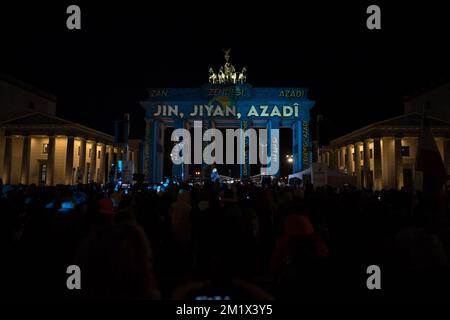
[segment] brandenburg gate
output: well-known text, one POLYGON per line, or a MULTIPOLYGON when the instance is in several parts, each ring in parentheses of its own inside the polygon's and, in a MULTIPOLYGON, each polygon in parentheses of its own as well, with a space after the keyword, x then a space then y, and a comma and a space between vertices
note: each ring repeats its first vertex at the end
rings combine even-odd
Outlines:
MULTIPOLYGON (((304 88, 264 87, 255 88, 246 82, 247 74, 247 68, 242 68, 241 72, 236 72, 235 67, 230 63, 229 49, 225 53, 225 63, 216 74, 213 69, 209 68, 209 83, 197 88, 149 88, 149 96, 147 100, 140 102, 146 113, 146 124, 143 155, 144 173, 148 182, 158 182, 162 180, 165 149, 165 144, 164 132, 166 127, 190 129, 195 124, 201 123, 203 131, 212 128, 240 128, 244 130, 251 128, 268 128, 268 141, 279 144, 270 135, 271 129, 291 128, 293 136, 293 172, 299 172, 309 167, 312 159, 310 132, 310 110, 314 105, 314 101, 309 100, 307 96, 308 90, 304 88)), ((244 161, 240 165, 240 178, 244 180, 250 178, 250 171, 248 139, 244 138, 241 150, 244 161)), ((189 169, 188 164, 172 165, 172 177, 181 180, 189 180, 189 169)), ((268 156, 273 157, 269 142, 267 149, 268 156)), ((280 172, 274 172, 275 177, 280 172)))

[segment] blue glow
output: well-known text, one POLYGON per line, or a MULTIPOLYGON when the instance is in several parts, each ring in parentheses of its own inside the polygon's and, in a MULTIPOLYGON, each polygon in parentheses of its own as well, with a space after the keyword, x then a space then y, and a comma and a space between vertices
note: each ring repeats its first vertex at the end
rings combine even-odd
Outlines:
POLYGON ((45 205, 46 210, 47 209, 52 209, 54 207, 54 203, 52 202, 51 202, 45 205))
POLYGON ((71 201, 64 201, 66 202, 62 202, 61 205, 61 209, 74 209, 74 203, 71 201))

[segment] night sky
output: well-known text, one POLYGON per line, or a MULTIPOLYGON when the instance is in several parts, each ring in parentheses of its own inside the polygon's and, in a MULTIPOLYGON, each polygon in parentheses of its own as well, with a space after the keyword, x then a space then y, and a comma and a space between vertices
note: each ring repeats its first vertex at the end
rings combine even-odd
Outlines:
POLYGON ((207 82, 208 66, 217 67, 224 62, 222 48, 232 48, 231 61, 238 69, 248 65, 248 82, 255 86, 304 86, 310 88, 310 98, 317 101, 312 114, 324 114, 323 142, 375 121, 402 114, 404 97, 449 81, 448 18, 444 4, 432 5, 429 1, 422 5, 407 2, 395 6, 378 3, 382 11, 382 30, 369 31, 366 27, 366 8, 369 3, 359 4, 337 1, 333 5, 314 1, 296 1, 295 5, 278 1, 274 4, 244 5, 243 1, 182 5, 166 1, 161 3, 146 1, 149 5, 133 4, 129 1, 118 4, 107 2, 94 7, 88 2, 73 1, 50 5, 36 4, 0 5, 0 71, 48 91, 58 97, 57 115, 113 134, 114 120, 126 112, 131 113, 133 138, 142 138, 144 129, 144 113, 138 102, 146 98, 148 87, 197 87, 207 82), (79 4, 82 11, 82 31, 69 31, 66 27, 66 7, 70 4, 79 4))

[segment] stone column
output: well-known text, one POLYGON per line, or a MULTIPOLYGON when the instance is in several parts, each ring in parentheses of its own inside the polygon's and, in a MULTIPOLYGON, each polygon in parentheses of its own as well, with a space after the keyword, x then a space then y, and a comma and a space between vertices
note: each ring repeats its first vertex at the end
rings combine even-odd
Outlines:
POLYGON ((395 163, 396 165, 395 156, 395 142, 394 138, 388 137, 384 137, 382 140, 382 174, 383 188, 385 189, 396 188, 396 182, 395 163))
POLYGON ((101 143, 100 146, 100 154, 99 171, 100 175, 99 173, 98 181, 96 182, 103 184, 105 183, 105 169, 106 151, 106 147, 104 143, 101 143))
MULTIPOLYGON (((179 164, 177 163, 181 162, 184 157, 185 151, 184 147, 180 152, 171 155, 174 162, 172 162, 172 176, 173 178, 178 180, 179 181, 183 181, 184 179, 184 164, 179 164)), ((184 127, 183 120, 181 119, 176 119, 174 122, 174 130, 181 129, 185 128, 184 127)), ((182 138, 175 143, 179 143, 188 137, 179 137, 182 138)))
POLYGON ((5 143, 4 164, 4 168, 2 177, 3 183, 10 183, 11 177, 11 168, 12 148, 12 136, 6 136, 5 139, 5 143))
MULTIPOLYGON (((189 175, 189 166, 187 163, 190 157, 188 145, 192 142, 187 140, 189 140, 189 136, 184 135, 177 138, 181 139, 176 143, 180 143, 182 141, 187 143, 183 145, 183 149, 180 152, 172 154, 171 158, 173 159, 172 166, 172 177, 176 178, 179 181, 184 181, 188 179, 189 175)), ((186 120, 180 119, 175 119, 173 130, 182 129, 188 129, 188 124, 186 120)), ((162 166, 161 168, 158 168, 158 172, 163 170, 162 166)))
MULTIPOLYGON (((201 175, 203 179, 210 179, 211 171, 212 167, 209 165, 207 165, 202 156, 201 164, 201 175)), ((206 131, 212 127, 212 120, 208 119, 202 119, 201 123, 202 127, 201 131, 202 133, 202 138, 206 131)), ((202 141, 202 154, 203 156, 203 150, 210 144, 206 141, 202 141)), ((194 146, 196 142, 194 137, 194 146)), ((195 155, 195 150, 194 153, 195 155)))
MULTIPOLYGON (((293 141, 293 156, 294 160, 293 165, 293 173, 295 173, 303 171, 303 163, 302 144, 303 146, 302 138, 301 121, 299 120, 295 120, 292 127, 293 141)), ((270 141, 269 140, 268 143, 268 147, 270 143, 270 141)))
POLYGON ((341 170, 344 171, 345 171, 347 167, 346 156, 345 158, 346 152, 346 147, 344 146, 340 148, 341 152, 341 170))
POLYGON ((74 137, 68 135, 67 140, 66 156, 65 175, 65 184, 68 185, 72 185, 74 182, 73 161, 74 159, 74 137))
POLYGON ((80 142, 80 150, 79 167, 81 174, 81 179, 80 183, 84 184, 85 182, 86 184, 86 178, 87 174, 85 169, 86 167, 86 140, 82 138, 80 142))
POLYGON ((156 148, 156 155, 157 159, 155 164, 156 166, 156 170, 157 180, 155 181, 159 181, 163 180, 163 174, 164 156, 164 152, 165 130, 165 126, 162 121, 157 121, 156 124, 155 128, 156 142, 157 143, 156 148))
POLYGON ((55 159, 55 136, 49 136, 49 140, 48 147, 47 152, 48 150, 47 165, 47 170, 46 185, 48 185, 52 186, 54 183, 54 179, 55 159))
POLYGON ((360 147, 362 143, 360 142, 358 142, 354 144, 354 149, 355 159, 354 168, 355 174, 357 178, 356 182, 357 186, 357 188, 361 189, 362 188, 362 184, 361 165, 361 158, 360 147))
POLYGON ((396 185, 395 185, 397 189, 401 189, 403 186, 403 159, 401 153, 401 139, 396 137, 395 142, 394 148, 395 160, 395 169, 394 169, 396 176, 396 185))
MULTIPOLYGON (((97 147, 97 143, 94 141, 92 141, 91 146, 90 168, 90 180, 96 182, 96 173, 97 147)), ((90 182, 89 180, 88 183, 90 182)))
POLYGON ((336 151, 337 157, 337 170, 340 170, 341 164, 341 152, 339 147, 336 151))
POLYGON ((29 182, 29 176, 30 160, 31 144, 31 140, 30 136, 24 136, 23 147, 22 157, 21 172, 21 176, 20 180, 22 184, 28 184, 29 182))
POLYGON ((379 138, 375 138, 373 142, 373 150, 374 168, 373 172, 374 184, 375 190, 380 190, 383 188, 382 183, 382 169, 381 148, 381 142, 379 138))
MULTIPOLYGON (((186 163, 185 162, 183 169, 183 177, 184 181, 188 181, 190 177, 190 164, 186 163)), ((134 153, 133 155, 134 167, 135 165, 134 170, 136 172, 138 172, 138 161, 136 161, 137 155, 136 157, 136 153, 134 153)), ((190 129, 190 122, 185 120, 183 125, 185 129, 189 131, 190 129)), ((192 150, 192 141, 190 141, 190 142, 191 152, 192 150)), ((214 124, 214 129, 215 127, 215 122, 214 124)), ((191 158, 191 162, 192 164, 192 160, 191 158)))
POLYGON ((109 145, 107 147, 108 156, 107 171, 107 177, 105 177, 105 179, 108 183, 110 180, 110 174, 112 169, 113 163, 113 157, 114 151, 113 146, 109 145))
POLYGON ((352 152, 352 144, 351 146, 350 144, 346 146, 347 162, 346 161, 347 174, 349 175, 353 175, 353 161, 354 163, 352 152))
MULTIPOLYGON (((239 138, 241 142, 241 157, 240 172, 240 176, 241 180, 247 179, 251 176, 250 172, 249 155, 249 140, 245 135, 241 135, 239 138)), ((250 120, 245 119, 240 121, 240 128, 242 132, 246 132, 249 128, 250 122, 250 120)), ((268 143, 268 152, 270 156, 270 143, 268 143)), ((268 137, 270 137, 270 133, 268 131, 268 137)), ((270 138, 267 139, 270 141, 270 138)))
POLYGON ((160 181, 158 169, 158 157, 159 133, 159 129, 160 125, 158 120, 150 119, 146 119, 146 126, 144 146, 144 173, 148 182, 155 182, 160 181))
POLYGON ((309 121, 309 119, 306 119, 301 122, 302 124, 301 135, 302 133, 302 154, 303 170, 304 170, 310 167, 312 162, 312 142, 310 138, 309 121))
POLYGON ((373 181, 371 181, 370 176, 370 142, 369 140, 365 140, 363 144, 363 163, 364 183, 364 187, 368 189, 372 187, 373 181))
MULTIPOLYGON (((267 127, 267 153, 270 158, 267 168, 268 169, 267 173, 273 176, 278 177, 280 172, 279 168, 281 159, 280 150, 279 121, 278 120, 269 120, 267 127), (274 130, 274 132, 271 131, 274 130)), ((241 145, 245 154, 245 161, 248 167, 249 172, 248 177, 250 177, 250 164, 248 164, 250 159, 249 157, 250 143, 250 135, 245 142, 245 146, 243 141, 241 145)), ((248 130, 249 125, 247 125, 248 130)))

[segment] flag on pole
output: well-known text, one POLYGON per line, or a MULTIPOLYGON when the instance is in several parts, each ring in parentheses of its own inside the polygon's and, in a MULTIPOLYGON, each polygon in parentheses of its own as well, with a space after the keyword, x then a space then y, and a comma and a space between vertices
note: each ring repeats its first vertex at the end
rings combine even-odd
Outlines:
POLYGON ((422 172, 423 176, 423 191, 436 191, 442 188, 442 187, 447 180, 447 176, 445 166, 428 122, 424 113, 422 121, 420 133, 419 142, 416 158, 416 170, 422 172))

